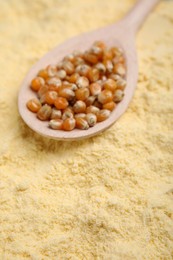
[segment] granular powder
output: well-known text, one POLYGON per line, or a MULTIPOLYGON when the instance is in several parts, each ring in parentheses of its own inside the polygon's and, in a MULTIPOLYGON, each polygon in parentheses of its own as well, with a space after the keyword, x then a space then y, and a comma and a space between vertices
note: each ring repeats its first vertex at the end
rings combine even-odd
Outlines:
POLYGON ((85 259, 89 260, 168 259, 173 259, 173 133, 173 107, 172 103, 173 91, 173 15, 173 1, 162 1, 144 24, 137 36, 137 47, 139 58, 139 79, 134 98, 127 112, 111 128, 100 135, 87 140, 68 143, 46 139, 36 134, 23 123, 18 113, 17 106, 17 97, 20 83, 31 66, 45 53, 50 49, 70 37, 77 34, 109 24, 121 18, 136 1, 130 0, 111 0, 107 1, 95 0, 80 1, 76 0, 39 0, 34 1, 8 0, 1 1, 0 18, 0 45, 1 49, 0 70, 1 85, 0 90, 0 137, 0 260, 20 260, 24 259, 41 260, 63 260, 67 259, 78 260, 85 259))

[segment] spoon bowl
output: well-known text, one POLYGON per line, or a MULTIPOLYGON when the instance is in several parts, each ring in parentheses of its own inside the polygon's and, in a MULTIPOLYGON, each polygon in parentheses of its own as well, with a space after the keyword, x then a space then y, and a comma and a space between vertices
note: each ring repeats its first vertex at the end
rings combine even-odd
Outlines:
POLYGON ((122 20, 115 24, 73 37, 49 52, 38 61, 30 70, 22 82, 18 98, 18 104, 19 112, 25 123, 32 129, 39 134, 52 139, 63 140, 74 140, 88 138, 102 132, 108 128, 126 111, 134 93, 137 81, 138 73, 137 58, 135 46, 135 33, 147 14, 158 0, 152 0, 152 4, 150 0, 144 0, 138 2, 128 15, 122 20), (111 113, 109 118, 102 122, 97 123, 94 127, 91 127, 87 130, 83 130, 75 129, 68 132, 60 130, 53 130, 48 127, 48 123, 38 120, 36 116, 26 108, 26 104, 29 99, 37 97, 36 95, 29 86, 32 79, 37 75, 38 71, 50 64, 56 64, 61 61, 63 57, 71 53, 76 50, 83 51, 87 50, 93 43, 99 40, 103 41, 109 47, 115 46, 121 48, 124 54, 126 62, 126 70, 127 68, 126 77, 127 84, 124 91, 125 95, 123 99, 111 113))

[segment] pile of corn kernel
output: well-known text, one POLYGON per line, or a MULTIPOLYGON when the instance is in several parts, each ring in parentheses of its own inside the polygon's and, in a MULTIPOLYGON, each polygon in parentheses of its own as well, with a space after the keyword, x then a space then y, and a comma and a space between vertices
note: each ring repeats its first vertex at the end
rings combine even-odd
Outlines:
POLYGON ((39 71, 37 76, 32 81, 30 86, 32 90, 36 92, 37 98, 32 99, 27 102, 27 108, 34 113, 36 113, 38 119, 44 121, 49 121, 49 127, 56 130, 61 130, 70 131, 76 128, 86 130, 90 127, 93 127, 97 122, 101 122, 107 119, 110 115, 111 111, 115 109, 118 102, 122 100, 124 96, 124 91, 126 84, 125 76, 126 74, 125 59, 122 50, 116 47, 107 48, 104 42, 98 41, 93 43, 90 49, 84 52, 76 51, 63 58, 63 60, 56 65, 50 65, 39 71))

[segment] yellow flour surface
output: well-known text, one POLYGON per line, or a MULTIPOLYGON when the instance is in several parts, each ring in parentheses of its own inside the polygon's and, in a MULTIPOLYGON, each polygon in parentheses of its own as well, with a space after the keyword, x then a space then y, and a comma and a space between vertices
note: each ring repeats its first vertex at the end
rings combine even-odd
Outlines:
POLYGON ((43 54, 56 45, 74 35, 114 22, 124 15, 130 7, 134 4, 135 0, 82 0, 37 0, 33 1, 21 0, 0 0, 0 144, 0 260, 21 260, 25 259, 38 260, 84 260, 103 260, 160 259, 173 260, 173 115, 173 1, 163 1, 149 17, 137 36, 137 46, 139 58, 139 80, 133 100, 128 110, 120 120, 112 127, 101 135, 84 141, 66 143, 46 139, 34 133, 22 122, 17 109, 17 96, 20 84, 27 71, 43 54))

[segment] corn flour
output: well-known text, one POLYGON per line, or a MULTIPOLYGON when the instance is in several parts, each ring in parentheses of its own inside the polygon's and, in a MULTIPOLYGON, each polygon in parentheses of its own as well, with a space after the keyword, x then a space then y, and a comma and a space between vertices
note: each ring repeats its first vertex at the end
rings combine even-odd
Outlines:
POLYGON ((1 51, 0 66, 0 168, 0 260, 21 260, 25 259, 38 260, 64 260, 68 259, 77 260, 92 260, 173 259, 173 100, 173 14, 173 1, 162 1, 150 15, 137 35, 136 40, 139 62, 139 78, 135 94, 128 110, 111 128, 100 135, 83 141, 73 142, 63 142, 46 139, 36 134, 25 125, 18 114, 17 99, 20 83, 31 66, 43 55, 52 48, 70 37, 86 31, 107 25, 120 19, 136 1, 132 0, 89 0, 85 1, 75 0, 38 0, 34 1, 14 0, 0 0, 0 47, 1 51))

